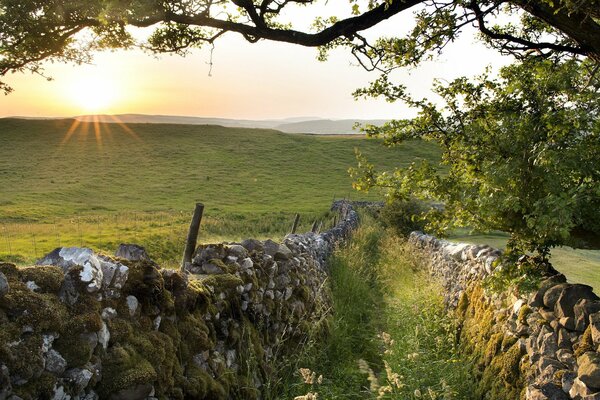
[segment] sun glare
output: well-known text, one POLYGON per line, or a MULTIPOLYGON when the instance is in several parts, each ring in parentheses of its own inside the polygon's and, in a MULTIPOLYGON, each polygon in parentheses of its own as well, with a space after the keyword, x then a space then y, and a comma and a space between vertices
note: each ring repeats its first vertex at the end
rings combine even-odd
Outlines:
POLYGON ((119 89, 112 80, 98 77, 86 77, 88 78, 75 79, 69 89, 69 97, 76 107, 86 112, 96 113, 107 112, 119 98, 119 89))

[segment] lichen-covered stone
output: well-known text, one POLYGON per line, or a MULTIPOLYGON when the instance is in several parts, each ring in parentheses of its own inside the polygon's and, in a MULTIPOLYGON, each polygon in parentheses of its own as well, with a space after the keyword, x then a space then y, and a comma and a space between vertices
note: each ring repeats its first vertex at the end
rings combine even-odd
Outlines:
POLYGON ((592 389, 597 389, 597 391, 600 391, 600 355, 595 352, 586 352, 581 356, 577 358, 578 369, 577 374, 579 379, 588 387, 592 389))
POLYGON ((0 298, 7 294, 9 290, 9 286, 8 281, 5 275, 1 272, 0 273, 0 298))

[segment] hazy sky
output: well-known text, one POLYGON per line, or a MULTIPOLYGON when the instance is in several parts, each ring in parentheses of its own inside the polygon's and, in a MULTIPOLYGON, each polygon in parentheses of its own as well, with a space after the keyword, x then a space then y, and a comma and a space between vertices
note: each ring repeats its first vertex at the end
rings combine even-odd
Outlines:
MULTIPOLYGON (((59 64, 47 65, 47 74, 55 79, 49 82, 41 77, 28 74, 7 75, 5 79, 16 91, 8 96, 0 96, 0 116, 70 116, 94 113, 135 113, 259 119, 311 116, 330 118, 389 118, 406 116, 410 114, 402 105, 372 99, 355 101, 350 94, 356 89, 366 85, 378 75, 359 68, 348 51, 334 51, 327 62, 317 62, 317 50, 289 44, 262 41, 256 44, 249 44, 238 35, 230 33, 217 42, 214 50, 212 76, 209 75, 210 52, 208 48, 195 51, 185 58, 174 56, 162 56, 158 59, 140 51, 105 52, 96 56, 93 65, 76 66, 59 64)), ((418 95, 427 96, 433 78, 450 79, 457 76, 480 73, 487 64, 500 65, 506 61, 476 42, 472 35, 466 34, 460 41, 450 46, 439 60, 425 64, 412 71, 405 70, 394 73, 395 81, 404 83, 418 95)), ((412 21, 408 14, 388 20, 370 35, 401 33, 412 21)), ((312 20, 312 15, 304 15, 304 21, 312 20)))

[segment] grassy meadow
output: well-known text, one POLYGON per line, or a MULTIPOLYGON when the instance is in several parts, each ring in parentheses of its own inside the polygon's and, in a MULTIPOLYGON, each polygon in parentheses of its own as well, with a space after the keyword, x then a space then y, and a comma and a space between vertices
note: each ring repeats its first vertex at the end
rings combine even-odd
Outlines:
POLYGON ((435 159, 440 154, 434 145, 418 142, 410 142, 393 149, 384 149, 378 142, 358 136, 328 136, 289 134, 268 130, 195 125, 78 123, 73 120, 34 120, 0 119, 0 259, 26 264, 58 246, 86 246, 112 253, 120 242, 135 242, 146 246, 153 255, 162 262, 175 262, 179 259, 194 203, 199 200, 206 205, 200 236, 201 241, 237 240, 246 237, 281 237, 289 231, 295 213, 301 213, 301 230, 308 230, 315 219, 324 220, 324 227, 333 220, 327 212, 333 198, 354 197, 347 168, 355 164, 354 151, 356 147, 376 163, 387 168, 406 164, 417 158, 435 159))

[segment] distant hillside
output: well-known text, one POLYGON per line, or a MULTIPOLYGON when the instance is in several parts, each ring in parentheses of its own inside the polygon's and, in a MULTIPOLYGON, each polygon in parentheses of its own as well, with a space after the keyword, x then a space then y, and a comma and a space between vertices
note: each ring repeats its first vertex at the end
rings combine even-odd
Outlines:
POLYGON ((334 120, 322 119, 314 117, 299 117, 283 119, 269 120, 252 120, 217 118, 158 115, 130 114, 120 114, 118 115, 87 115, 75 117, 78 121, 89 122, 97 121, 107 123, 121 122, 126 123, 182 124, 187 125, 217 125, 226 127, 243 128, 275 129, 283 132, 290 133, 331 134, 346 134, 359 133, 353 129, 354 123, 367 124, 382 124, 386 120, 334 120))
POLYGON ((318 120, 303 121, 278 125, 273 128, 288 133, 301 133, 324 134, 353 134, 360 133, 353 128, 356 123, 361 124, 367 124, 380 125, 386 122, 386 120, 326 120, 322 119, 318 120))

